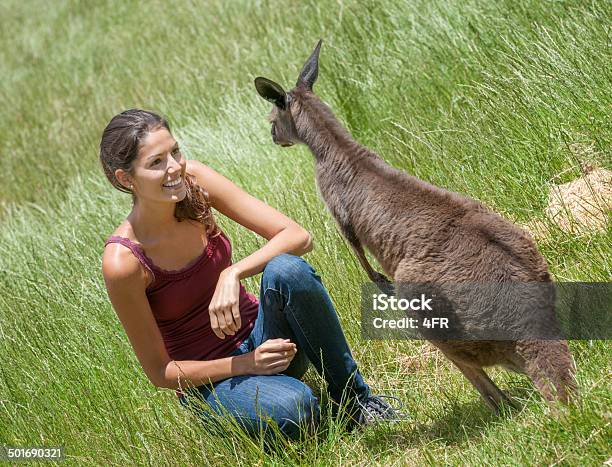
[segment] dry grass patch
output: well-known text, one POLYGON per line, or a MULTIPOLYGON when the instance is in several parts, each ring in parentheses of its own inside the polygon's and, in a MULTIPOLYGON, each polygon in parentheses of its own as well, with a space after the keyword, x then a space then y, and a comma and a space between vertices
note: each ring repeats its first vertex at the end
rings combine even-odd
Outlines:
POLYGON ((552 185, 549 191, 547 206, 544 211, 546 220, 534 219, 523 225, 535 238, 542 238, 548 236, 551 227, 555 226, 567 233, 578 236, 584 236, 605 231, 609 223, 612 206, 612 171, 594 166, 588 163, 583 163, 581 167, 583 173, 579 178, 561 185, 552 185))

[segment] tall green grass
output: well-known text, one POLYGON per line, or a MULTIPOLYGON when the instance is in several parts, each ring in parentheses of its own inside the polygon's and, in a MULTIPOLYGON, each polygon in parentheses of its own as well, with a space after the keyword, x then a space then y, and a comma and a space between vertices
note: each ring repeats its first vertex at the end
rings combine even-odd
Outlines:
MULTIPOLYGON (((304 147, 285 150, 272 145, 265 116, 270 107, 255 94, 251 79, 262 74, 290 87, 317 39, 324 38, 317 91, 359 141, 377 151, 389 163, 434 184, 475 197, 515 222, 542 217, 550 184, 578 176, 581 157, 611 169, 610 23, 612 8, 608 2, 564 1, 425 1, 181 2, 53 2, 7 0, 0 5, 0 171, 0 201, 0 444, 65 445, 68 458, 74 464, 219 464, 236 463, 357 464, 532 464, 599 465, 610 457, 610 344, 602 341, 572 342, 582 402, 559 415, 552 415, 526 378, 494 370, 492 376, 523 408, 498 418, 490 415, 470 385, 445 359, 421 342, 364 342, 359 333, 359 289, 366 277, 340 237, 314 188, 312 157, 304 147), (188 157, 206 163, 312 231, 316 249, 306 257, 317 268, 329 290, 362 371, 375 391, 400 395, 414 417, 400 426, 345 433, 335 422, 326 422, 317 437, 270 450, 236 432, 229 439, 207 433, 180 407, 171 391, 155 390, 145 378, 108 301, 100 271, 103 242, 130 210, 129 199, 106 183, 97 160, 97 148, 103 127, 114 114, 131 106, 155 110, 167 116, 188 157)), ((538 242, 557 280, 610 281, 612 232, 577 238, 558 230, 538 242)), ((262 244, 262 239, 221 217, 220 223, 233 241, 235 259, 245 256, 262 244)), ((249 278, 246 286, 256 292, 258 278, 249 278)), ((312 374, 308 380, 317 388, 321 382, 312 374)))

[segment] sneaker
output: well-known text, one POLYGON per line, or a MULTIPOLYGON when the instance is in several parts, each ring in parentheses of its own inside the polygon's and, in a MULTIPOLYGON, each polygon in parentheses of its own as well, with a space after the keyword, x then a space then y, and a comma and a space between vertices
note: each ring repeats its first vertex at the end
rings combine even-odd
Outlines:
POLYGON ((356 418, 357 424, 362 426, 373 425, 382 422, 397 422, 409 418, 409 415, 402 412, 403 405, 400 399, 394 396, 380 395, 371 395, 363 400, 358 401, 359 411, 356 418), (395 408, 382 399, 390 399, 395 401, 399 407, 395 408))

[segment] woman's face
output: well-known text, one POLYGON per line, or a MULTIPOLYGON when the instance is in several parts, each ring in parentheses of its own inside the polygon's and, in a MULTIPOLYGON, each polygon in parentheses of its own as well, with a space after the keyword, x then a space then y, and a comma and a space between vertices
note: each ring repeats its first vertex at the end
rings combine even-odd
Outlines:
POLYGON ((141 142, 138 156, 133 165, 131 181, 134 186, 132 190, 138 198, 154 201, 165 201, 180 202, 186 195, 186 188, 184 179, 186 168, 186 160, 183 156, 176 141, 167 129, 162 127, 149 133, 141 142))

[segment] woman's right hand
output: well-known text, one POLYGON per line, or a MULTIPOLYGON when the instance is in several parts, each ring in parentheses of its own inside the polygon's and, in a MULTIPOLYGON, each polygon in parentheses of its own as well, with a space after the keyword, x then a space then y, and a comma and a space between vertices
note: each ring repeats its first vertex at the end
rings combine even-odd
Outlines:
POLYGON ((253 351, 249 353, 251 374, 260 375, 273 375, 284 371, 287 369, 297 352, 297 346, 288 339, 277 338, 268 340, 263 343, 253 351))

